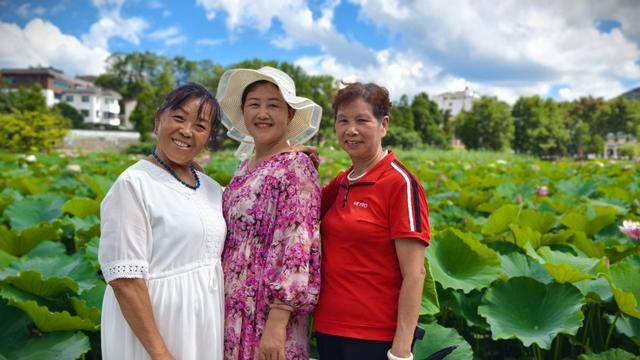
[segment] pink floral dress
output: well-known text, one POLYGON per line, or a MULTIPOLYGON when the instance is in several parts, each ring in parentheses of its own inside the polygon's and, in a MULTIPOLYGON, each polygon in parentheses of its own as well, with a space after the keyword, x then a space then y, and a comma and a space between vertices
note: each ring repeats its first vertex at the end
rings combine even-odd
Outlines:
POLYGON ((225 359, 258 359, 258 346, 270 310, 269 305, 278 299, 295 309, 287 326, 285 347, 286 359, 308 359, 308 313, 312 311, 317 301, 320 285, 319 221, 321 192, 317 172, 308 156, 302 153, 279 153, 265 160, 253 169, 248 170, 246 161, 241 164, 223 194, 223 211, 228 231, 222 258, 225 283, 225 359))

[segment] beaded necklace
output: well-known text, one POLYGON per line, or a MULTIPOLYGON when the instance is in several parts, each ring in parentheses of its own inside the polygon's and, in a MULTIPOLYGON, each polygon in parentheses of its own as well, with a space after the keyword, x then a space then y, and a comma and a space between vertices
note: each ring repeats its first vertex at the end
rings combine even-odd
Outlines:
POLYGON ((152 151, 152 155, 170 174, 177 180, 182 184, 190 189, 194 190, 198 189, 200 185, 200 181, 193 165, 190 165, 189 167, 195 179, 195 186, 190 185, 184 181, 176 174, 174 170, 165 163, 157 154, 155 147, 152 151))

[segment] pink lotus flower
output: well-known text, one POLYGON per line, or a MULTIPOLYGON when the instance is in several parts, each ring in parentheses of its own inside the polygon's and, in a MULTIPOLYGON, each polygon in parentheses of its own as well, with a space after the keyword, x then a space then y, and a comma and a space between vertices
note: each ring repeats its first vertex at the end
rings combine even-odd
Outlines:
POLYGON ((439 187, 444 180, 445 180, 445 177, 442 173, 436 180, 434 184, 436 186, 434 187, 439 187))
POLYGON ((548 194, 548 188, 545 186, 538 186, 536 190, 537 197, 538 196, 542 196, 541 197, 549 195, 548 194))
POLYGON ((540 166, 536 164, 532 164, 531 167, 532 170, 537 172, 538 171, 540 170, 540 166))
POLYGON ((637 222, 629 220, 624 220, 622 226, 618 227, 622 233, 626 235, 630 238, 634 240, 640 240, 640 222, 637 222))
POLYGON ((200 161, 205 164, 206 164, 210 163, 211 159, 209 155, 205 155, 201 157, 200 161))

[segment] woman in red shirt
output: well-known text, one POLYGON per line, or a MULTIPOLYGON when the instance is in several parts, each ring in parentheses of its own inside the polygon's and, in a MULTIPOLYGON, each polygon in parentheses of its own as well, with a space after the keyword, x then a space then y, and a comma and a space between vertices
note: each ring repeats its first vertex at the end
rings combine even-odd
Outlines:
POLYGON ((352 166, 341 173, 323 189, 321 234, 322 238, 322 279, 320 297, 314 315, 314 328, 317 332, 320 358, 333 360, 348 359, 413 359, 411 349, 418 318, 425 275, 424 254, 430 237, 426 197, 420 182, 396 158, 392 150, 384 150, 381 142, 388 129, 391 104, 387 90, 375 84, 352 83, 339 91, 332 104, 336 114, 335 129, 340 144, 351 158, 352 166))

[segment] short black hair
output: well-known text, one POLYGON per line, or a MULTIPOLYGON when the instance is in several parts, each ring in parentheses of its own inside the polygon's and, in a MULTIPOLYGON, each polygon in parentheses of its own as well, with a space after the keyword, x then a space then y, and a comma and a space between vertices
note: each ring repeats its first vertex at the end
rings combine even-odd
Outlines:
POLYGON ((198 99, 199 103, 197 117, 199 119, 207 107, 210 106, 209 118, 211 122, 209 142, 211 141, 221 121, 221 109, 219 103, 211 93, 203 86, 194 82, 190 82, 176 88, 167 94, 161 104, 156 110, 156 116, 159 116, 168 109, 175 110, 181 107, 186 102, 191 99, 198 99))

